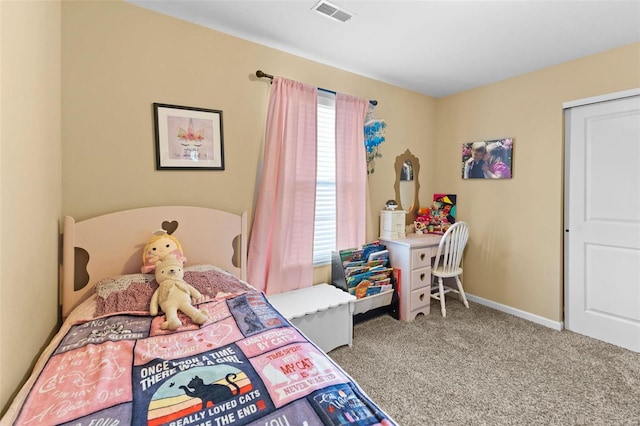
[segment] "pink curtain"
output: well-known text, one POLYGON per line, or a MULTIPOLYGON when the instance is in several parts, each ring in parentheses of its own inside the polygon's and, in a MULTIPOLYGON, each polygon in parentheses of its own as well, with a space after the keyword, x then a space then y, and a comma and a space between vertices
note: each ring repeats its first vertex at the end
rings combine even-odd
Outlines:
POLYGON ((336 97, 336 185, 337 197, 336 201, 337 209, 336 228, 337 248, 340 249, 359 246, 366 242, 367 171, 366 156, 364 141, 364 123, 368 105, 368 100, 338 93, 336 97))
POLYGON ((267 116, 264 162, 248 253, 248 282, 269 295, 312 285, 313 281, 313 243, 316 177, 317 101, 317 88, 275 76, 272 83, 267 116))

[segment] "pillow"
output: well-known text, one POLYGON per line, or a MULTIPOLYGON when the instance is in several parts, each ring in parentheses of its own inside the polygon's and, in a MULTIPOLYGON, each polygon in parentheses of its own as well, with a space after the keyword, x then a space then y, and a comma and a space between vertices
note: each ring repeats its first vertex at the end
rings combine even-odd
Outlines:
MULTIPOLYGON (((153 294, 158 287, 154 274, 128 274, 102 279, 95 285, 96 301, 95 317, 118 312, 140 311, 149 312, 149 306, 153 294)), ((230 273, 212 265, 196 265, 187 267, 186 266, 183 279, 203 294, 205 301, 224 296, 254 290, 250 285, 242 281, 230 273)))

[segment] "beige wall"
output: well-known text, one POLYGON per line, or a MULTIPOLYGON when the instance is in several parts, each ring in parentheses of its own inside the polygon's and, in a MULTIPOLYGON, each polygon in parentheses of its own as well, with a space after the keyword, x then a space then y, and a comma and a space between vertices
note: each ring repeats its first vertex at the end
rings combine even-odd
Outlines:
POLYGON ((32 362, 56 326, 58 315, 58 223, 61 211, 61 163, 60 98, 61 54, 60 45, 61 7, 59 1, 37 2, 11 2, 1 1, 0 6, 0 185, 1 189, 0 204, 0 409, 5 406, 31 367, 32 362))
POLYGON ((640 87, 640 43, 584 58, 437 100, 437 141, 435 154, 436 190, 458 194, 458 218, 467 221, 471 227, 470 243, 464 259, 464 282, 467 293, 558 322, 563 320, 563 144, 563 102, 640 87), (493 181, 477 180, 462 180, 460 176, 461 149, 464 142, 501 138, 514 137, 513 179, 493 181))

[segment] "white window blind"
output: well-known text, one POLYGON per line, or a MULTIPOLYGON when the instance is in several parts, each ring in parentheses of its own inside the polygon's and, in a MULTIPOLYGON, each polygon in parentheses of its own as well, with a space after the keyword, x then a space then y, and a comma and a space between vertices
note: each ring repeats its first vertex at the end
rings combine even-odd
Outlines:
POLYGON ((324 265, 331 262, 331 251, 336 249, 336 189, 335 144, 335 94, 327 92, 318 92, 317 117, 317 148, 316 203, 314 227, 314 251, 313 260, 314 266, 324 265))

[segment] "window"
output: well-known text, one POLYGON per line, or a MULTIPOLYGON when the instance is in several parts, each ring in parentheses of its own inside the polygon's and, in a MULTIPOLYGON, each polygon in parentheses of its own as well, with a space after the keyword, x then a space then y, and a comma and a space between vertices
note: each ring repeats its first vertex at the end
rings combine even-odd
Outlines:
POLYGON ((317 151, 316 192, 316 205, 314 225, 314 237, 313 262, 314 266, 324 265, 331 262, 331 251, 336 250, 336 178, 335 155, 335 94, 329 92, 319 91, 317 106, 317 151))

